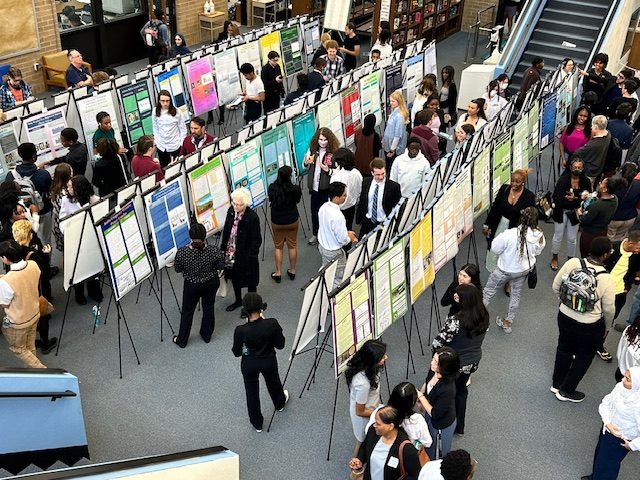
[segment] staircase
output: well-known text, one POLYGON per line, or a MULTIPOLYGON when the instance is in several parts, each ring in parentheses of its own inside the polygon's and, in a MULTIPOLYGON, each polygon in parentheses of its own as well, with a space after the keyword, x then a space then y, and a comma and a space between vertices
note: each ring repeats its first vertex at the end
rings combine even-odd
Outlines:
POLYGON ((538 56, 545 60, 545 66, 542 76, 553 70, 567 57, 572 58, 577 66, 586 69, 591 66, 585 64, 589 57, 613 0, 548 0, 512 76, 512 83, 510 87, 512 91, 519 91, 524 71, 531 66, 531 61, 538 56), (576 45, 575 47, 563 46, 563 41, 576 45))

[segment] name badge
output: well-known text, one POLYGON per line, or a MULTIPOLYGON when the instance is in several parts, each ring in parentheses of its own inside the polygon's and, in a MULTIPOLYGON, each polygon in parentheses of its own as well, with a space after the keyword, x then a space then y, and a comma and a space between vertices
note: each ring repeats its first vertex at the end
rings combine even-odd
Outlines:
POLYGON ((393 468, 397 468, 399 464, 399 462, 398 458, 392 456, 389 458, 388 465, 389 467, 393 468))

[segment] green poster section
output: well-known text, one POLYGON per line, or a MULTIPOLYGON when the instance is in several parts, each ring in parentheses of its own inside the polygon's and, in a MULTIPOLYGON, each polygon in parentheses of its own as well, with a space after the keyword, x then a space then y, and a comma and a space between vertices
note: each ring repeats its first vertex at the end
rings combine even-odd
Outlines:
POLYGON ((291 149, 291 145, 288 132, 288 125, 284 123, 265 132, 263 132, 261 137, 266 180, 268 186, 276 180, 279 168, 286 165, 292 167, 291 149))
POLYGON ((400 317, 408 311, 407 288, 405 269, 405 247, 404 238, 398 242, 375 259, 373 264, 374 300, 374 325, 376 339, 400 317))
POLYGON ((511 146, 510 144, 511 134, 510 130, 497 139, 493 155, 493 166, 492 197, 495 198, 501 186, 510 181, 511 168, 511 146))
POLYGON ((283 61, 285 69, 285 74, 289 76, 293 75, 303 70, 302 51, 302 45, 300 41, 299 26, 293 26, 291 27, 280 31, 280 39, 283 61))
POLYGON ((147 80, 145 79, 131 84, 125 85, 118 89, 118 94, 121 100, 125 128, 129 139, 130 145, 135 145, 140 138, 145 135, 153 135, 152 116, 152 105, 147 80))
POLYGON ((292 137, 293 135, 294 157, 295 157, 298 175, 302 176, 306 174, 308 170, 304 163, 304 158, 307 151, 308 151, 310 142, 316 130, 316 125, 315 114, 313 110, 310 110, 296 117, 295 116, 291 122, 292 137))
POLYGON ((527 115, 523 115, 514 127, 513 144, 513 158, 512 171, 523 168, 527 168, 529 161, 529 152, 528 143, 529 127, 527 115))

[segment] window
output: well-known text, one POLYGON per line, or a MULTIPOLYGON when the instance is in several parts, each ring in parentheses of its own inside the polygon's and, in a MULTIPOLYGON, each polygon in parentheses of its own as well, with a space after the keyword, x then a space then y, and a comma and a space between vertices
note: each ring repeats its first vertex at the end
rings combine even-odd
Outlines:
POLYGON ((70 0, 66 1, 60 0, 55 0, 56 12, 60 31, 62 32, 82 27, 88 25, 92 25, 94 22, 93 18, 91 0, 70 0))
POLYGON ((105 23, 117 20, 125 16, 146 11, 146 0, 102 0, 103 13, 104 21, 105 23))

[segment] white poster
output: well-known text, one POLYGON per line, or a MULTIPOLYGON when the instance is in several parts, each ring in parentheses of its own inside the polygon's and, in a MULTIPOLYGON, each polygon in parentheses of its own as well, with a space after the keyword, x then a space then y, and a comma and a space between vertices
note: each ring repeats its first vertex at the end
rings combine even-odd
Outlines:
POLYGON ((457 233, 456 226, 456 190, 452 184, 444 188, 444 192, 433 208, 433 257, 436 274, 450 259, 454 258, 458 251, 457 233))
POLYGON ((461 170, 455 179, 454 185, 456 193, 455 207, 456 209, 456 218, 457 240, 460 244, 464 238, 472 232, 473 228, 473 212, 472 195, 471 172, 471 165, 469 164, 461 170))
POLYGON ((59 107, 54 109, 30 116, 23 120, 23 130, 26 134, 28 141, 35 144, 39 161, 50 161, 57 157, 66 155, 68 149, 64 148, 60 141, 60 133, 67 125, 63 107, 59 107))
POLYGON ((19 157, 17 153, 18 142, 14 126, 15 121, 10 121, 0 125, 0 167, 2 171, 0 171, 0 178, 3 180, 10 169, 14 168, 19 157))
POLYGON ((420 52, 419 54, 405 59, 406 68, 405 69, 405 82, 407 94, 406 95, 407 104, 411 105, 415 97, 418 87, 424 76, 424 52, 420 52))
POLYGON ((324 127, 329 128, 336 136, 341 146, 344 145, 345 141, 343 130, 343 125, 341 109, 340 95, 335 95, 318 105, 317 110, 317 115, 319 128, 324 127))
POLYGON ((430 74, 434 74, 439 79, 439 74, 437 66, 436 55, 436 42, 434 41, 428 45, 424 52, 424 75, 430 74))
MULTIPOLYGON (((262 63, 261 62, 261 53, 259 41, 254 41, 236 46, 237 58, 237 63, 240 67, 245 63, 249 63, 253 65, 255 70, 256 75, 260 76, 262 63)), ((243 88, 244 90, 245 81, 244 76, 240 75, 243 88)))
POLYGON ((343 32, 345 27, 349 20, 351 9, 352 0, 326 0, 325 5, 323 29, 337 30, 338 31, 343 32))
POLYGON ((96 231, 87 208, 60 221, 61 229, 64 233, 64 253, 63 257, 64 283, 64 288, 67 292, 70 287, 77 284, 98 274, 104 270, 104 264, 103 257, 100 253, 100 247, 96 231))
POLYGON ((213 56, 216 79, 218 99, 221 105, 230 104, 240 96, 242 92, 242 86, 238 67, 236 59, 236 50, 232 48, 220 52, 213 56))
POLYGON ((96 116, 99 112, 105 112, 110 115, 111 123, 111 127, 114 131, 116 141, 120 144, 122 143, 120 127, 118 121, 117 109, 114 104, 113 97, 110 90, 105 92, 95 93, 94 95, 77 100, 76 103, 84 133, 85 141, 90 157, 93 158, 93 137, 98 127, 96 116))
POLYGON ((376 117, 376 125, 380 125, 382 122, 382 101, 380 91, 380 76, 381 70, 377 70, 367 75, 359 80, 360 88, 361 115, 363 120, 368 114, 373 113, 376 117))

